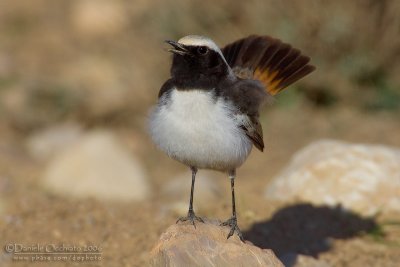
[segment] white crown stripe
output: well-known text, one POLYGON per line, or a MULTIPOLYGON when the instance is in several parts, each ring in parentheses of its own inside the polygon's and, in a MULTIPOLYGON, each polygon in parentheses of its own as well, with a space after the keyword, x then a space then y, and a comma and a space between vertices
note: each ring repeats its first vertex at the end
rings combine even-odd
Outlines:
POLYGON ((226 61, 224 56, 223 56, 222 52, 218 46, 210 39, 206 37, 197 35, 188 35, 178 40, 178 43, 189 46, 205 46, 211 49, 220 54, 223 59, 228 66, 229 66, 226 61))

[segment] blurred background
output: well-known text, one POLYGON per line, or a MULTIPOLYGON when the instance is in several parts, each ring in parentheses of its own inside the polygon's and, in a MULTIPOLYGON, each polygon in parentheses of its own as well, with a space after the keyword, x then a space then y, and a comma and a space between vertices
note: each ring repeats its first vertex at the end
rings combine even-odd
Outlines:
MULTIPOLYGON (((191 176, 184 166, 169 159, 152 144, 147 134, 147 117, 152 105, 156 103, 159 88, 169 76, 170 56, 163 41, 167 39, 176 40, 188 34, 207 35, 221 46, 250 34, 270 35, 289 43, 311 57, 316 71, 278 95, 274 104, 262 109, 262 120, 266 149, 263 154, 255 150, 238 172, 237 187, 239 214, 239 223, 250 239, 258 222, 274 223, 268 220, 288 203, 267 200, 264 192, 270 180, 286 166, 295 152, 313 141, 329 138, 350 142, 380 144, 398 149, 400 138, 400 0, 319 1, 280 1, 276 0, 226 1, 194 1, 60 0, 12 1, 0 0, 0 241, 2 246, 7 241, 27 243, 59 242, 101 245, 104 249, 102 264, 106 266, 143 266, 147 259, 147 253, 157 241, 160 234, 186 211, 191 176)), ((289 252, 320 256, 332 266, 375 266, 367 264, 379 262, 378 266, 393 266, 400 261, 399 244, 400 231, 398 227, 384 228, 383 221, 378 218, 364 235, 355 228, 344 242, 338 234, 326 249, 305 247, 307 242, 293 248, 280 243, 275 246, 282 255, 289 252)), ((229 184, 224 174, 201 171, 195 201, 199 215, 224 220, 230 216, 229 184)), ((29 262, 14 262, 8 253, 0 254, 0 266, 29 265, 29 262)), ((323 233, 323 242, 332 237, 323 233)), ((302 217, 295 211, 294 218, 302 217)))

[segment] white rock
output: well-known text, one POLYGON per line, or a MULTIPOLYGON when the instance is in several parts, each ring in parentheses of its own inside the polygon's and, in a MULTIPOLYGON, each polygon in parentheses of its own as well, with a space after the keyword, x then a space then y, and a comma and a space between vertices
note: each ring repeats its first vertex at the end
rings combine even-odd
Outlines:
MULTIPOLYGON (((187 213, 188 206, 191 187, 191 174, 189 171, 183 173, 179 175, 174 179, 170 181, 164 186, 162 191, 163 195, 167 197, 173 201, 173 202, 170 206, 173 211, 180 215, 183 215, 187 213)), ((194 193, 194 209, 201 210, 207 209, 209 206, 209 204, 218 199, 222 196, 222 192, 220 186, 215 182, 216 177, 212 177, 209 171, 200 170, 197 174, 196 177, 194 193)), ((227 179, 226 178, 228 184, 228 177, 227 179)))
POLYGON ((323 140, 311 144, 295 154, 289 164, 267 187, 265 195, 269 198, 287 201, 299 200, 316 204, 324 204, 332 206, 340 204, 345 208, 355 211, 364 215, 372 215, 378 212, 400 212, 400 150, 378 145, 354 144, 329 140, 323 140))
POLYGON ((70 147, 74 143, 79 140, 82 134, 82 130, 80 126, 76 124, 70 123, 55 125, 37 132, 31 136, 27 140, 26 145, 30 154, 35 158, 41 160, 46 160, 50 158, 64 149, 70 147))
POLYGON ((137 159, 123 147, 111 133, 103 131, 97 131, 84 135, 80 141, 76 143, 56 157, 50 162, 45 172, 43 179, 44 186, 50 191, 63 195, 82 198, 93 197, 104 200, 123 201, 142 200, 149 196, 150 191, 145 173, 137 159))

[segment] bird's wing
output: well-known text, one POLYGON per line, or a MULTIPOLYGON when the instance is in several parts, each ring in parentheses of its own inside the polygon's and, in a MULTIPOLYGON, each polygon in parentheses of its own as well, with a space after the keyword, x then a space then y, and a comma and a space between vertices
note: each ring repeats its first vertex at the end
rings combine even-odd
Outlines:
POLYGON ((240 79, 223 89, 221 91, 222 96, 230 100, 237 109, 233 117, 236 120, 237 124, 252 141, 256 148, 263 151, 264 146, 262 128, 259 119, 259 109, 260 107, 270 95, 265 91, 261 82, 253 80, 244 80, 240 79))
POLYGON ((245 134, 250 138, 255 147, 261 151, 263 151, 264 148, 263 135, 262 127, 259 121, 258 116, 259 115, 257 115, 236 114, 235 118, 239 123, 240 127, 244 130, 245 134))
POLYGON ((261 81, 269 94, 274 95, 278 93, 285 88, 315 70, 315 67, 309 64, 310 58, 301 54, 300 50, 291 47, 290 45, 268 36, 262 36, 252 35, 229 44, 222 48, 222 52, 227 62, 238 77, 245 79, 253 79, 261 81))

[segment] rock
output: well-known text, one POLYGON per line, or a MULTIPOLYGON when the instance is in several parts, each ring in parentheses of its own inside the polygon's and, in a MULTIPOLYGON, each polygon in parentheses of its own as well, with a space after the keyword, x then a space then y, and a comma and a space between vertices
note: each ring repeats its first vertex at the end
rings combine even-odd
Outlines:
POLYGON ((346 209, 355 211, 363 215, 370 216, 379 212, 383 213, 400 212, 400 150, 378 145, 354 144, 329 140, 323 140, 311 144, 295 154, 289 164, 267 187, 265 197, 289 202, 296 201, 309 202, 318 205, 326 205, 333 206, 340 205, 346 209))
MULTIPOLYGON (((174 202, 169 206, 179 215, 184 215, 187 213, 189 197, 190 193, 191 181, 191 174, 189 171, 179 175, 174 179, 168 182, 163 188, 162 192, 165 196, 174 202)), ((212 203, 218 199, 222 196, 221 188, 219 186, 216 182, 214 177, 211 177, 209 172, 201 170, 197 173, 196 178, 195 188, 194 195, 194 208, 198 210, 205 210, 209 207, 209 203, 212 203)))
POLYGON ((120 32, 127 26, 128 20, 127 14, 121 1, 93 0, 81 0, 77 1, 74 1, 71 14, 71 21, 74 28, 82 37, 101 36, 105 36, 120 32))
POLYGON ((150 190, 145 173, 138 160, 121 145, 112 133, 104 131, 96 131, 85 135, 77 142, 50 161, 44 174, 43 181, 45 188, 52 192, 62 195, 82 198, 91 197, 104 200, 123 201, 142 200, 148 197, 150 190))
POLYGON ((35 158, 39 160, 47 160, 49 159, 64 149, 70 147, 74 143, 80 138, 82 134, 82 130, 80 126, 76 124, 70 123, 63 124, 52 126, 39 131, 34 134, 27 139, 26 145, 30 154, 35 158))
POLYGON ((190 266, 202 266, 200 267, 215 266, 221 267, 228 266, 283 266, 282 264, 272 251, 267 249, 261 249, 248 242, 244 243, 235 235, 228 239, 226 238, 230 228, 218 226, 218 222, 205 221, 207 223, 196 223, 196 229, 189 223, 174 224, 167 229, 161 236, 158 242, 151 251, 150 258, 150 263, 152 267, 165 266, 183 267, 190 266))

